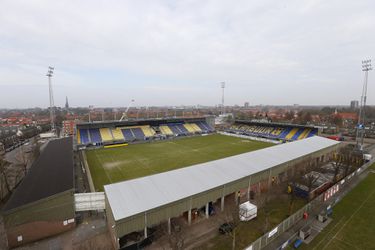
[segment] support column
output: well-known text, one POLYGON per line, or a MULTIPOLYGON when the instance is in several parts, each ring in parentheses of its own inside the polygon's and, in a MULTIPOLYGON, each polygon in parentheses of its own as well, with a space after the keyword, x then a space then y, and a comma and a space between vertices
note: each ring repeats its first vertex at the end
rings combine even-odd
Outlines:
POLYGON ((225 199, 224 194, 221 198, 221 211, 224 211, 224 201, 225 199))
POLYGON ((171 218, 168 218, 168 233, 170 236, 171 232, 171 218))
POLYGON ((191 218, 192 220, 191 215, 191 209, 189 209, 188 212, 188 225, 191 225, 191 218))
POLYGON ((206 203, 205 210, 206 219, 207 218, 209 218, 209 203, 206 203))
POLYGON ((268 185, 268 190, 271 186, 272 181, 271 178, 272 178, 271 173, 271 168, 269 171, 268 185))
POLYGON ((247 197, 248 202, 250 199, 251 185, 251 176, 250 176, 248 184, 247 197))
POLYGON ((144 238, 147 238, 148 237, 147 232, 147 215, 145 212, 144 217, 145 226, 144 229, 144 238))
POLYGON ((235 204, 238 205, 239 201, 240 194, 238 193, 241 191, 236 191, 234 194, 235 198, 234 196, 235 202, 235 204))

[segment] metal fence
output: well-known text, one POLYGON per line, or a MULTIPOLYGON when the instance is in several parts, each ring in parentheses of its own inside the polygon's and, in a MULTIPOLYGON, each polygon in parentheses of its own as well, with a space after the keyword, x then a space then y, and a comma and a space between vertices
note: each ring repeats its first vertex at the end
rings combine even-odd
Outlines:
POLYGON ((245 249, 250 250, 259 250, 265 247, 266 246, 283 233, 302 219, 303 217, 304 212, 309 212, 312 208, 312 203, 310 202, 295 213, 283 221, 270 231, 259 238, 248 247, 245 249))
MULTIPOLYGON (((273 229, 259 238, 246 248, 246 250, 259 250, 265 247, 269 244, 279 236, 297 223, 303 219, 303 214, 306 210, 306 212, 310 212, 317 208, 321 209, 325 197, 324 195, 331 190, 330 189, 318 196, 303 207, 295 213, 283 221, 279 224, 273 229)), ((375 162, 375 159, 365 164, 352 173, 345 177, 343 180, 336 184, 336 185, 342 186, 347 185, 347 183, 351 182, 353 177, 360 174, 375 162)), ((342 198, 340 194, 338 198, 333 199, 330 205, 332 206, 336 204, 342 198)))

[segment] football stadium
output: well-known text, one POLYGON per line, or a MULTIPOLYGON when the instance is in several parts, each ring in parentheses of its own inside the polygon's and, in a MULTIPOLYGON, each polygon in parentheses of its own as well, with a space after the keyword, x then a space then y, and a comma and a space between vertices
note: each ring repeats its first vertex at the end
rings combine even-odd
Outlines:
POLYGON ((236 121, 226 128, 216 131, 213 117, 200 117, 198 118, 182 118, 133 120, 81 123, 76 124, 73 140, 58 139, 50 141, 40 156, 41 160, 34 163, 36 171, 31 171, 28 178, 32 179, 39 178, 39 182, 33 183, 25 181, 11 198, 4 214, 9 246, 14 247, 72 229, 78 223, 77 214, 89 211, 103 211, 114 249, 136 249, 149 244, 155 239, 156 232, 164 224, 167 234, 173 234, 172 220, 183 220, 187 228, 202 221, 197 216, 198 211, 203 211, 204 219, 210 219, 214 209, 217 215, 231 209, 231 204, 250 200, 254 194, 261 195, 271 184, 283 181, 291 170, 295 168, 302 162, 316 164, 329 161, 340 147, 342 143, 318 136, 319 130, 313 127, 283 124, 236 121), (47 159, 53 162, 48 155, 49 150, 68 152, 69 163, 48 164, 47 159), (80 193, 77 187, 79 180, 73 166, 71 152, 73 152, 75 164, 81 168, 89 188, 80 193), (45 184, 56 187, 48 192, 44 191, 45 184), (136 241, 128 239, 134 234, 141 235, 136 241), (59 171, 70 177, 59 179, 59 171), (31 207, 35 210, 25 215, 24 210, 31 207), (55 171, 56 175, 48 176, 45 171, 55 171), (34 232, 36 227, 40 227, 39 233, 34 232), (48 209, 52 202, 54 209, 48 209), (34 190, 37 196, 30 195, 34 190))

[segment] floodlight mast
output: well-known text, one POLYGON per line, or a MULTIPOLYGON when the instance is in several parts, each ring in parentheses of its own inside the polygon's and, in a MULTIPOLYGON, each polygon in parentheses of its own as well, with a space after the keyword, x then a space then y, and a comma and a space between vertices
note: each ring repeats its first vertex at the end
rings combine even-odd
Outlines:
POLYGON ((221 113, 224 114, 225 113, 224 98, 225 83, 226 82, 221 82, 222 94, 222 108, 221 113))
POLYGON ((54 132, 55 132, 54 112, 54 101, 52 85, 52 81, 51 79, 53 75, 54 69, 54 67, 49 66, 48 69, 46 76, 48 76, 49 88, 49 93, 50 109, 50 113, 51 131, 54 132))
POLYGON ((367 95, 368 74, 369 71, 372 70, 371 64, 371 60, 363 60, 362 63, 362 70, 365 73, 361 99, 359 114, 357 127, 356 132, 356 144, 358 149, 363 150, 363 146, 365 130, 365 111, 367 95))

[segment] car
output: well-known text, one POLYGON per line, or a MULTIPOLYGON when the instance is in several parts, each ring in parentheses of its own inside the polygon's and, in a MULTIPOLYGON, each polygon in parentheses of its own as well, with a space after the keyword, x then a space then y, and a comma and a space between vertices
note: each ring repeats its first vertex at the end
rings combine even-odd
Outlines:
POLYGON ((226 223, 222 224, 219 228, 219 232, 222 234, 227 234, 232 232, 234 227, 234 224, 231 222, 226 223))

